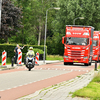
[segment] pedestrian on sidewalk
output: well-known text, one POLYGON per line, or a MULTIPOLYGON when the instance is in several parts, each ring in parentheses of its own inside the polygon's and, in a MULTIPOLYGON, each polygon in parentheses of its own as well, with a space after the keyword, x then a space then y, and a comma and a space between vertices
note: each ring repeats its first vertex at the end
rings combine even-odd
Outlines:
POLYGON ((22 47, 20 47, 17 43, 17 45, 14 50, 15 54, 15 64, 17 64, 18 52, 20 51, 21 53, 21 49, 22 49, 27 45, 25 45, 22 47))

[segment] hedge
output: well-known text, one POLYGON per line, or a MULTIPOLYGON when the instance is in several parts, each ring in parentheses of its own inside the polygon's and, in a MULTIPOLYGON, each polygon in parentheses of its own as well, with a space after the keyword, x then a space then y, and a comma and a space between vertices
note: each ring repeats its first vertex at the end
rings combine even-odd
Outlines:
MULTIPOLYGON (((14 50, 16 46, 16 44, 0 44, 0 54, 1 52, 0 59, 2 56, 2 52, 5 50, 7 53, 7 58, 11 59, 14 55, 15 56, 14 50)), ((43 45, 37 46, 39 45, 27 45, 23 48, 25 49, 22 49, 22 53, 23 53, 22 57, 24 60, 24 57, 28 50, 30 46, 32 46, 35 53, 38 51, 39 53, 43 53, 44 49, 44 46, 43 45)), ((46 50, 46 56, 47 54, 47 46, 46 48, 45 52, 46 50)), ((21 46, 24 46, 20 44, 18 44, 21 46)), ((23 61, 23 60, 22 59, 22 61, 23 61)), ((1 62, 1 61, 0 60, 0 62, 1 62)))

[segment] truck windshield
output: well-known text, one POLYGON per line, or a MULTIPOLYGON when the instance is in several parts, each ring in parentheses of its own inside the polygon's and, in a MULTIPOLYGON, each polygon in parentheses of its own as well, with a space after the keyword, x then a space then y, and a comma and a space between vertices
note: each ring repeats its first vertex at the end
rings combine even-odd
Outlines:
POLYGON ((71 37, 67 37, 66 44, 69 45, 88 45, 89 43, 89 38, 83 38, 71 37))
POLYGON ((98 45, 98 41, 97 40, 93 40, 93 46, 97 46, 98 45))

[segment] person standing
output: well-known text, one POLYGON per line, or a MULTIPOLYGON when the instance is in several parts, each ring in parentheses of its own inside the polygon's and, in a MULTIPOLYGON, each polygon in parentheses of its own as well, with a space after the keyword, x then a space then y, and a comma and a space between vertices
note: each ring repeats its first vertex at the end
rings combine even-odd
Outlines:
POLYGON ((18 52, 20 51, 21 53, 21 49, 22 49, 27 45, 25 45, 22 47, 20 47, 17 43, 17 45, 14 50, 15 54, 15 64, 17 64, 18 52))
POLYGON ((14 50, 15 54, 15 64, 17 64, 18 52, 17 50, 19 46, 18 43, 14 50))

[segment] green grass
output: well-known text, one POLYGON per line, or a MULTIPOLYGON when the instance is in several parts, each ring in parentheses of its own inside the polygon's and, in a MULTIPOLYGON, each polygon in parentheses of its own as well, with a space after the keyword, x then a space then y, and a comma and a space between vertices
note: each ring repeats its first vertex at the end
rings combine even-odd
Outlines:
POLYGON ((75 91, 72 95, 72 97, 79 96, 77 97, 82 97, 86 98, 87 97, 91 99, 89 100, 100 100, 100 72, 87 86, 79 90, 75 91))
POLYGON ((55 55, 47 55, 46 61, 47 60, 63 60, 63 56, 55 55))
POLYGON ((98 66, 98 69, 100 69, 100 66, 98 66))
MULTIPOLYGON (((8 62, 10 63, 6 63, 6 65, 10 65, 12 63, 8 62)), ((0 63, 0 65, 1 67, 2 63, 0 63)))

